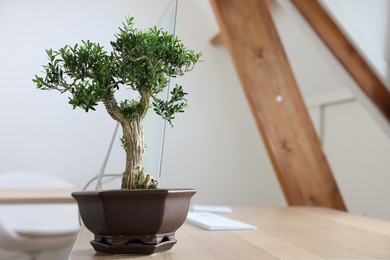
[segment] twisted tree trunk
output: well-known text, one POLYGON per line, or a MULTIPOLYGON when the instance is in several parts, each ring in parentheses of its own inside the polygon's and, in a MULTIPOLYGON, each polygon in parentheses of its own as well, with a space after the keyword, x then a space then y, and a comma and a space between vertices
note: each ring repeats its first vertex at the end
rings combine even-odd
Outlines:
POLYGON ((157 181, 155 178, 144 172, 143 161, 145 151, 143 121, 146 112, 132 120, 127 119, 124 115, 121 114, 115 100, 112 100, 104 103, 110 116, 121 124, 123 130, 124 142, 124 146, 126 153, 126 165, 122 180, 122 185, 120 186, 124 189, 157 189, 157 181))
POLYGON ((122 124, 123 132, 125 140, 126 160, 126 166, 124 174, 122 181, 122 188, 126 189, 130 189, 139 188, 135 179, 139 179, 139 175, 143 173, 143 159, 145 150, 144 141, 143 121, 142 117, 132 121, 128 121, 122 124))

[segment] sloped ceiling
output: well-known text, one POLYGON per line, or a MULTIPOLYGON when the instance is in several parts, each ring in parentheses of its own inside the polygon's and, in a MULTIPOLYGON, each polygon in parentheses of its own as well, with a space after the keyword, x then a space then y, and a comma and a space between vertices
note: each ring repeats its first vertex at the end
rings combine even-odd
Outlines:
MULTIPOLYGON (((277 24, 280 36, 281 37, 303 94, 306 98, 331 92, 343 90, 349 90, 353 95, 364 107, 371 116, 390 138, 390 124, 388 120, 369 99, 340 63, 336 59, 303 18, 293 6, 290 1, 279 0, 277 4, 272 6, 275 23, 277 24)), ((326 5, 327 1, 321 1, 322 4, 333 17, 350 41, 358 50, 374 72, 389 90, 389 66, 380 50, 380 40, 374 41, 369 41, 365 39, 370 37, 363 33, 358 29, 360 24, 352 21, 360 21, 365 17, 360 18, 350 19, 355 15, 359 15, 358 11, 345 17, 343 8, 336 5, 326 5), (374 45, 378 46, 376 48, 372 47, 374 45)), ((390 12, 383 12, 378 20, 383 22, 390 16, 390 12)), ((384 35, 383 29, 374 27, 372 30, 374 35, 384 35)), ((356 1, 357 2, 369 4, 366 0, 356 1)), ((386 37, 376 37, 385 41, 386 37)), ((379 6, 381 0, 375 1, 379 6)), ((386 9, 387 4, 383 4, 383 8, 386 9)))

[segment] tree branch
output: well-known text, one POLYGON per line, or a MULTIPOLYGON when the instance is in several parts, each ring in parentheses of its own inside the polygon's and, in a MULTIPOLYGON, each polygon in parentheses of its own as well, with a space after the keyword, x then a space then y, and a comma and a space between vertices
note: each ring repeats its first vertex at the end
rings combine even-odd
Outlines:
POLYGON ((112 100, 105 100, 103 101, 107 111, 112 118, 122 124, 123 124, 128 121, 126 117, 121 113, 119 107, 115 98, 110 99, 112 100))

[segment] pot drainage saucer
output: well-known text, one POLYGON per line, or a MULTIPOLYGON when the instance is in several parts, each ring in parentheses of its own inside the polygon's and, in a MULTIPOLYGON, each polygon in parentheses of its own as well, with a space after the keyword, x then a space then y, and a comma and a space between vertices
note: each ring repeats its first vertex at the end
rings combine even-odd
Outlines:
POLYGON ((164 241, 156 245, 151 245, 136 243, 132 244, 120 245, 110 245, 105 243, 97 242, 93 240, 90 242, 96 251, 111 254, 151 254, 160 252, 168 250, 172 248, 173 246, 177 241, 173 239, 174 240, 170 240, 164 241))

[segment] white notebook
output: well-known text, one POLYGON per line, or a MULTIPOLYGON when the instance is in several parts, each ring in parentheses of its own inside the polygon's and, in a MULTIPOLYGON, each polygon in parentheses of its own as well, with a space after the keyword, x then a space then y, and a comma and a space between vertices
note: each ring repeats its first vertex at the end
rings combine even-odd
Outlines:
POLYGON ((205 205, 193 205, 192 210, 194 211, 203 212, 220 213, 232 213, 232 209, 230 207, 224 206, 205 205))
POLYGON ((211 213, 205 212, 198 212, 190 211, 187 216, 186 221, 190 223, 198 226, 205 229, 214 231, 219 230, 256 230, 256 227, 245 223, 241 222, 228 218, 211 213))

